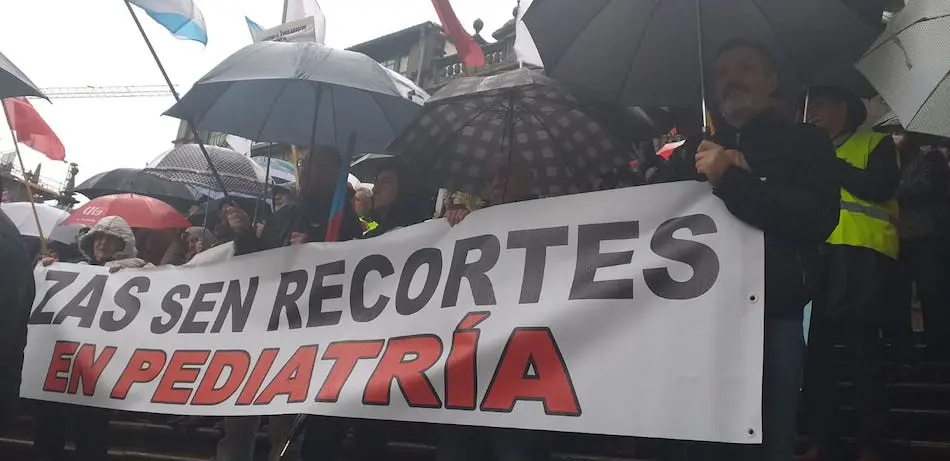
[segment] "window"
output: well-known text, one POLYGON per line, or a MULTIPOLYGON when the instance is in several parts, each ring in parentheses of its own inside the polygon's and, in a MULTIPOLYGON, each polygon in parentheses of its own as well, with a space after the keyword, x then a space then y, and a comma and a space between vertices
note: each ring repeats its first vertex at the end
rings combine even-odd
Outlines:
POLYGON ((396 72, 405 74, 408 70, 408 64, 409 56, 402 56, 390 59, 380 63, 385 67, 396 72))

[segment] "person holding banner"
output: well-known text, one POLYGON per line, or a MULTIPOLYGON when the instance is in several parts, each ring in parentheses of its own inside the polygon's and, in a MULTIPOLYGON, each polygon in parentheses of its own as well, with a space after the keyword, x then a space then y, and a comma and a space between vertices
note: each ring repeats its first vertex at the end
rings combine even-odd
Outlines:
MULTIPOLYGON (((56 403, 42 402, 39 408, 38 422, 33 447, 34 452, 39 460, 55 460, 62 459, 70 423, 75 426, 75 441, 77 458, 81 461, 98 461, 106 459, 109 446, 109 411, 97 408, 56 403)), ((79 246, 89 265, 107 266, 110 272, 115 272, 121 269, 151 266, 147 262, 137 257, 136 242, 132 229, 125 220, 117 216, 108 216, 102 218, 86 233, 79 240, 79 246)), ((55 262, 53 258, 45 257, 41 262, 45 267, 55 262)))
POLYGON ((374 182, 374 192, 370 195, 371 205, 371 217, 376 226, 372 229, 368 229, 362 238, 369 238, 381 235, 391 230, 420 223, 432 216, 428 197, 419 185, 421 181, 417 178, 411 166, 400 160, 395 158, 387 160, 378 170, 374 182))
POLYGON ((735 217, 765 233, 765 278, 766 284, 763 380, 763 445, 729 446, 694 444, 684 447, 681 459, 685 461, 720 460, 790 461, 793 455, 799 390, 804 360, 803 309, 813 297, 817 271, 818 250, 837 225, 839 208, 839 184, 833 173, 834 146, 826 133, 813 126, 790 123, 780 109, 780 78, 774 59, 765 47, 755 42, 739 39, 727 43, 717 53, 711 69, 718 107, 728 127, 707 140, 691 140, 686 145, 695 152, 692 171, 687 168, 679 180, 695 180, 698 172, 713 185, 715 193, 735 217))
MULTIPOLYGON (((436 461, 478 461, 488 459, 499 461, 545 461, 552 458, 547 434, 543 432, 502 428, 469 427, 441 425, 437 449, 436 461)), ((532 170, 529 164, 519 157, 511 157, 500 155, 491 160, 494 171, 493 179, 485 195, 489 197, 488 206, 519 202, 536 199, 534 193, 536 172, 532 170)), ((464 220, 471 212, 466 208, 450 210, 445 216, 450 225, 455 226, 464 220)))
MULTIPOLYGON (((284 206, 271 217, 260 231, 259 237, 248 228, 234 236, 234 255, 242 255, 281 247, 289 245, 323 241, 338 173, 342 165, 342 158, 339 152, 332 147, 314 146, 303 158, 299 167, 300 181, 300 199, 284 206)), ((300 455, 304 461, 320 459, 335 459, 349 426, 345 420, 330 417, 306 416, 303 423, 304 440, 300 455)), ((260 425, 260 417, 225 417, 224 427, 225 437, 219 442, 217 459, 232 461, 249 460, 253 458, 255 434, 260 425)), ((295 416, 271 416, 270 428, 272 449, 268 459, 276 461, 286 440, 290 436, 295 416)), ((375 426, 359 427, 358 433, 368 434, 361 446, 370 447, 366 459, 381 459, 386 444, 382 434, 375 426)), ((362 236, 362 225, 351 207, 345 207, 339 240, 352 240, 362 236)))

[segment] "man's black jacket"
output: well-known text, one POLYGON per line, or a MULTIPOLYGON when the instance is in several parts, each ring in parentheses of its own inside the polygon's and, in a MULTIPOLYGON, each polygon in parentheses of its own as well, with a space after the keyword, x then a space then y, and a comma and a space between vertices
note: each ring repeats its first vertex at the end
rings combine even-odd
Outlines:
MULTIPOLYGON (((714 191, 735 217, 763 231, 765 236, 766 315, 773 318, 801 318, 803 308, 811 298, 818 276, 817 252, 837 225, 840 206, 840 187, 835 170, 835 150, 832 142, 825 132, 813 126, 785 123, 765 114, 749 122, 741 130, 718 136, 713 141, 728 149, 736 149, 742 153, 750 167, 751 173, 735 166, 726 171, 714 191)), ((666 173, 664 180, 697 179, 693 158, 700 141, 692 140, 671 161, 672 176, 666 173)))
MULTIPOLYGON (((235 250, 237 255, 245 254, 282 247, 288 245, 292 233, 297 232, 307 234, 309 242, 322 242, 325 238, 330 207, 331 197, 326 197, 322 199, 313 199, 309 200, 305 198, 290 206, 284 207, 267 220, 260 238, 247 234, 242 234, 235 239, 235 250)), ((351 205, 352 192, 350 192, 344 208, 339 241, 345 241, 359 238, 362 234, 362 226, 351 205)))

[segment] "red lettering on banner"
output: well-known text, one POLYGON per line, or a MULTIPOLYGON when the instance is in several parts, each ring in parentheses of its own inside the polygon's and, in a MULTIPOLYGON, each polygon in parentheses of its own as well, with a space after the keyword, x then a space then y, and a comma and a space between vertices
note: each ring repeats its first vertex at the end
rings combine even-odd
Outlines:
POLYGON ((383 354, 364 391, 363 403, 367 405, 389 405, 392 381, 395 379, 409 406, 423 408, 441 408, 441 401, 425 372, 438 361, 442 353, 442 343, 440 337, 433 335, 417 335, 390 339, 383 354))
POLYGON ((473 312, 466 315, 457 326, 453 335, 451 347, 445 365, 445 409, 475 410, 477 395, 477 348, 480 332, 476 327, 490 316, 490 312, 473 312))
POLYGON ((332 367, 316 398, 316 402, 325 402, 329 403, 336 402, 345 384, 359 360, 370 359, 378 357, 385 342, 384 340, 372 340, 370 341, 343 341, 331 343, 326 349, 322 358, 324 360, 334 360, 332 367))
POLYGON ((481 411, 510 412, 518 400, 539 401, 543 403, 545 413, 549 415, 572 416, 580 416, 581 408, 566 365, 550 329, 537 327, 535 328, 516 328, 512 333, 503 351, 491 382, 480 407, 481 411))
POLYGON ((112 390, 110 397, 117 400, 124 400, 127 396, 132 386, 137 383, 148 383, 158 377, 164 367, 166 359, 166 355, 163 350, 136 349, 112 390))
POLYGON ((236 405, 250 405, 254 402, 254 398, 260 389, 270 369, 279 353, 279 348, 263 349, 249 377, 247 382, 236 400, 236 405))
POLYGON ((240 387, 250 367, 250 355, 244 350, 222 350, 215 352, 201 381, 192 398, 191 404, 205 406, 218 405, 228 400, 240 387), (228 372, 228 377, 220 387, 215 386, 226 368, 228 372))
POLYGON ((52 356, 45 381, 42 389, 47 392, 65 393, 69 382, 69 373, 73 356, 79 347, 79 342, 57 341, 54 345, 52 356))
POLYGON ((78 393, 79 384, 82 383, 82 391, 84 395, 91 396, 95 393, 97 382, 103 371, 113 357, 118 348, 110 346, 104 348, 100 354, 96 357, 96 345, 92 344, 83 344, 79 349, 74 358, 70 375, 67 393, 74 394, 78 393))
POLYGON ((174 352, 159 382, 151 399, 151 403, 158 403, 178 405, 186 405, 191 396, 192 388, 177 387, 178 384, 194 384, 200 373, 200 367, 206 363, 210 354, 209 350, 180 350, 174 352))
POLYGON ((253 405, 267 405, 278 395, 288 395, 287 403, 298 403, 306 401, 318 351, 318 345, 308 345, 299 347, 273 379, 255 400, 253 405))

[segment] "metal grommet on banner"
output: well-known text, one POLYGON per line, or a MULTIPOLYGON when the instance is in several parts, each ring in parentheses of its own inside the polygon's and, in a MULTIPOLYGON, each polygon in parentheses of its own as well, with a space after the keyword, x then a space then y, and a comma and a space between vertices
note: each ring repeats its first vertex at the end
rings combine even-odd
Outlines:
POLYGON ((758 298, 757 294, 753 293, 748 295, 748 300, 750 304, 754 304, 758 302, 759 298, 758 298))
POLYGON ((749 438, 753 438, 755 436, 756 432, 753 428, 748 428, 747 430, 747 434, 749 438))

